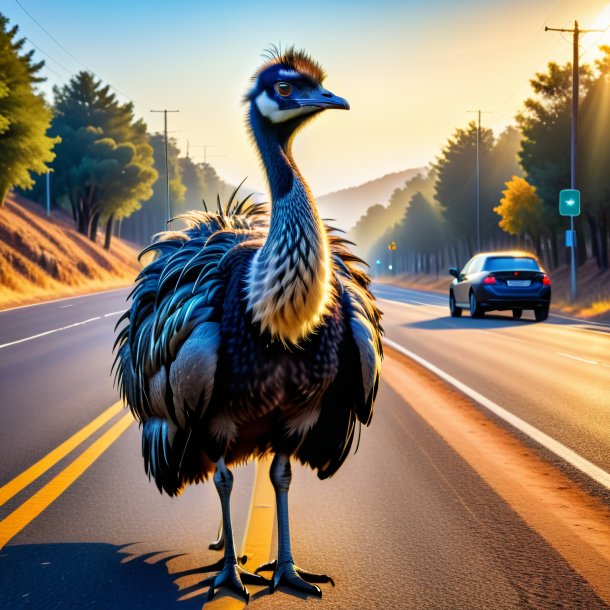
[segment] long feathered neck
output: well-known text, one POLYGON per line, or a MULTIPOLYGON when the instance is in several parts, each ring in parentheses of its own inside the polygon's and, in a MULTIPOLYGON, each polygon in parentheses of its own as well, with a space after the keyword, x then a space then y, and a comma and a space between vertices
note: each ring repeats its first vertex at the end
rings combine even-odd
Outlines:
POLYGON ((250 112, 250 125, 266 171, 271 194, 271 220, 267 240, 253 260, 249 278, 249 302, 254 320, 261 323, 262 328, 286 343, 296 344, 316 329, 323 315, 327 312, 331 294, 331 265, 327 232, 320 219, 313 195, 292 159, 291 146, 295 125, 272 125, 265 120, 253 103, 250 112))

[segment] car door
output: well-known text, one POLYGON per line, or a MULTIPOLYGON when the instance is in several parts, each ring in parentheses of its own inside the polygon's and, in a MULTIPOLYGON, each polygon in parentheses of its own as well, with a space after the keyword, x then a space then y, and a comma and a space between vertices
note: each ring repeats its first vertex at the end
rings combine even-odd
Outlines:
POLYGON ((459 275, 453 289, 455 298, 457 303, 462 306, 467 306, 468 302, 468 297, 470 285, 468 281, 468 274, 476 260, 476 256, 468 262, 462 270, 459 275))

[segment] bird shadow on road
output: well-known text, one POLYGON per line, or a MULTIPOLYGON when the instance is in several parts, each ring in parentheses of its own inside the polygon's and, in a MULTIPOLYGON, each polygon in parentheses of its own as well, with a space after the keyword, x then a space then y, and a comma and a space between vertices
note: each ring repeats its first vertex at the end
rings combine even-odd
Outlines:
POLYGON ((0 608, 43 608, 47 610, 55 608, 87 608, 91 607, 115 610, 119 608, 168 608, 176 606, 183 610, 201 610, 201 602, 196 599, 179 600, 182 594, 175 582, 175 575, 168 572, 167 564, 175 555, 154 562, 150 561, 159 552, 126 559, 123 550, 126 547, 103 543, 58 543, 54 544, 34 544, 7 546, 0 551, 0 608))
MULTIPOLYGON (((181 610, 199 610, 207 604, 208 586, 201 587, 201 580, 210 575, 197 568, 180 572, 170 571, 168 564, 181 555, 160 551, 134 555, 127 550, 132 544, 119 546, 105 543, 55 543, 51 544, 29 544, 8 546, 0 550, 0 608, 40 608, 46 610, 57 608, 87 608, 92 607, 111 610, 122 608, 135 609, 165 609, 175 607, 181 610), (188 576, 196 576, 186 586, 178 582, 188 576)), ((252 594, 251 601, 271 594, 268 587, 247 585, 252 594)), ((281 585, 277 592, 305 600, 309 596, 281 585)), ((230 597, 243 602, 245 600, 221 587, 213 598, 230 597)))

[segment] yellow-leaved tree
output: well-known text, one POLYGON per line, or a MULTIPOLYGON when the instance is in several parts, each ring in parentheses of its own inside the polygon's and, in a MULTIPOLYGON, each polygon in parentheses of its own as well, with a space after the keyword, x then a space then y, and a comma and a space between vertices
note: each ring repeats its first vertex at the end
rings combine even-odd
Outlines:
POLYGON ((500 205, 493 209, 501 218, 499 225, 502 229, 512 235, 530 239, 538 256, 541 256, 541 240, 544 233, 546 224, 544 216, 543 201, 536 192, 536 188, 521 177, 513 176, 511 180, 505 183, 507 188, 501 192, 505 195, 500 201, 500 205))

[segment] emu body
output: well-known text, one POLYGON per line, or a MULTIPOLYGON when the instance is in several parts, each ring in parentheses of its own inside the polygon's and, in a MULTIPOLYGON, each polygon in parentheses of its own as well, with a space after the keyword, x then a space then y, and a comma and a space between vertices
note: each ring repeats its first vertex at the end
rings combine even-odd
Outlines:
POLYGON ((317 470, 320 479, 336 473, 350 451, 356 426, 370 423, 382 357, 380 314, 368 289, 369 279, 343 240, 327 228, 320 219, 314 199, 293 158, 291 147, 293 136, 306 121, 326 108, 350 108, 346 101, 322 88, 323 71, 306 54, 292 50, 272 56, 255 75, 247 96, 249 126, 268 178, 271 199, 271 212, 261 205, 235 201, 235 192, 224 210, 219 203, 218 212, 193 212, 184 216, 188 229, 160 234, 149 248, 158 254, 142 271, 133 290, 131 307, 119 323, 117 369, 120 389, 136 418, 142 422, 142 448, 146 472, 166 494, 177 495, 186 484, 202 481, 212 474, 221 500, 226 537, 225 557, 218 575, 209 579, 211 598, 219 585, 229 586, 248 599, 242 582, 269 582, 238 567, 230 525, 229 500, 232 482, 229 466, 268 453, 275 454, 271 475, 278 496, 279 561, 260 568, 273 569, 272 589, 283 581, 307 593, 322 594, 312 582, 329 582, 328 577, 308 573, 293 565, 290 547, 287 498, 291 457, 317 470))

